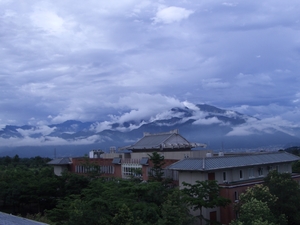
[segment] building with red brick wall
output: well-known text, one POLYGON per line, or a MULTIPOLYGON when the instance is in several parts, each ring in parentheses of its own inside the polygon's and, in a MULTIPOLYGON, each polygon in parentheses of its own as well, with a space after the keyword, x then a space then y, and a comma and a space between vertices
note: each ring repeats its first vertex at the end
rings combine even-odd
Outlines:
POLYGON ((121 148, 118 152, 113 146, 108 154, 100 150, 94 150, 90 151, 87 157, 66 158, 60 159, 55 159, 49 162, 49 164, 53 165, 56 174, 60 175, 63 170, 68 170, 74 173, 85 174, 94 170, 97 170, 101 176, 107 177, 126 178, 133 177, 138 169, 142 172, 141 179, 147 181, 149 172, 150 172, 153 165, 150 159, 150 155, 154 152, 157 152, 164 157, 165 177, 171 178, 174 180, 178 180, 178 175, 177 171, 167 169, 168 166, 182 159, 192 157, 203 157, 208 153, 212 153, 212 150, 196 150, 192 151, 192 148, 201 147, 205 147, 205 144, 195 143, 191 143, 179 134, 178 130, 174 130, 169 132, 152 134, 148 133, 144 133, 144 135, 139 141, 132 145, 121 148))
MULTIPOLYGON (((188 158, 177 162, 168 167, 168 169, 178 171, 179 185, 183 182, 194 184, 198 181, 211 180, 216 180, 220 187, 220 194, 221 196, 231 200, 231 204, 225 208, 221 207, 218 207, 210 209, 203 209, 202 212, 205 218, 210 219, 214 218, 222 224, 229 224, 234 219, 236 219, 236 213, 234 209, 234 205, 239 199, 239 195, 245 191, 248 187, 252 187, 253 185, 263 183, 263 180, 271 170, 276 170, 281 173, 292 173, 292 163, 296 161, 300 160, 300 157, 284 152, 271 152, 267 153, 259 153, 245 154, 227 155, 221 154, 217 156, 209 155, 209 157, 199 158, 188 158)), ((300 180, 300 175, 292 175, 295 180, 300 180)), ((199 212, 191 212, 198 215, 199 215, 199 212)))
MULTIPOLYGON (((228 224, 237 217, 234 208, 234 203, 239 200, 239 195, 249 187, 263 182, 264 177, 272 170, 276 170, 283 173, 292 173, 292 163, 299 160, 299 157, 285 152, 258 153, 246 154, 241 153, 237 154, 225 155, 221 153, 214 155, 212 150, 192 150, 192 148, 201 147, 205 147, 205 144, 194 143, 190 143, 178 133, 178 129, 170 132, 154 134, 145 133, 139 141, 132 145, 121 148, 118 152, 113 147, 109 153, 97 150, 90 151, 88 157, 66 158, 52 160, 49 164, 53 165, 55 174, 59 175, 64 170, 68 170, 74 173, 83 174, 97 170, 102 177, 112 177, 125 179, 136 176, 142 180, 147 181, 149 172, 153 166, 150 157, 153 152, 157 152, 164 157, 164 177, 173 179, 180 187, 183 182, 194 184, 197 180, 201 181, 208 180, 216 180, 220 186, 220 195, 231 200, 231 204, 225 208, 203 209, 203 215, 208 219, 214 219, 224 224, 228 224)), ((293 175, 295 180, 300 180, 300 175, 293 175)), ((197 214, 199 212, 191 212, 197 214)))

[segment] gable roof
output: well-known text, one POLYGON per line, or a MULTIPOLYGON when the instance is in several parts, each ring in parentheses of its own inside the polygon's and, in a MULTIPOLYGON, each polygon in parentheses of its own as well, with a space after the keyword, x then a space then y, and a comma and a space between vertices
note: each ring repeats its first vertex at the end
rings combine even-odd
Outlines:
POLYGON ((195 143, 191 143, 188 141, 178 133, 178 130, 174 130, 169 132, 163 133, 158 133, 152 134, 148 133, 144 133, 144 135, 139 141, 132 145, 121 148, 122 149, 138 150, 151 149, 162 149, 160 150, 167 149, 189 149, 200 146, 202 147, 206 147, 206 145, 205 144, 195 143))
POLYGON ((15 216, 1 212, 0 213, 0 224, 9 225, 48 225, 45 223, 39 222, 31 220, 21 217, 15 216))
POLYGON ((300 160, 300 157, 286 152, 274 152, 270 153, 261 153, 242 155, 227 156, 223 156, 200 158, 190 158, 184 159, 169 166, 168 169, 186 171, 205 171, 222 169, 226 169, 238 167, 245 167, 261 165, 271 164, 292 162, 300 160))
POLYGON ((47 164, 54 165, 68 165, 72 163, 71 159, 69 157, 66 157, 62 158, 58 158, 54 159, 47 163, 47 164))

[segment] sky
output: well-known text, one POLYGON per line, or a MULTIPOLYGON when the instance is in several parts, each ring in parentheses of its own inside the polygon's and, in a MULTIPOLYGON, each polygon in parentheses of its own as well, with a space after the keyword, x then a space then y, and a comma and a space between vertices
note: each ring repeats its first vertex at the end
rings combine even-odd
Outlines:
POLYGON ((0 127, 7 125, 40 125, 60 123, 69 120, 91 121, 128 120, 145 117, 164 112, 170 108, 205 103, 221 108, 233 110, 263 119, 267 123, 283 124, 289 126, 300 126, 300 0, 235 1, 155 0, 135 0, 107 1, 97 0, 73 1, 28 0, 24 1, 8 0, 0 0, 0 127))

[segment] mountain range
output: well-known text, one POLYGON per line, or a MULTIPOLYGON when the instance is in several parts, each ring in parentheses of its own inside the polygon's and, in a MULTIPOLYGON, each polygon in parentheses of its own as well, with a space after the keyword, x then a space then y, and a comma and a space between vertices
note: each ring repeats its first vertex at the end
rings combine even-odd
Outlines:
POLYGON ((222 109, 206 104, 198 104, 191 107, 181 107, 173 108, 167 111, 158 113, 148 118, 126 121, 113 118, 109 121, 85 122, 70 120, 57 124, 34 126, 29 125, 19 126, 8 125, 0 130, 0 156, 17 154, 24 157, 34 156, 38 155, 51 157, 58 156, 81 156, 93 149, 101 149, 107 152, 110 146, 121 147, 126 146, 134 143, 142 137, 144 132, 153 133, 167 132, 171 130, 178 129, 181 135, 191 142, 206 143, 208 149, 212 149, 216 151, 237 151, 253 149, 260 149, 269 150, 273 148, 284 148, 296 145, 300 145, 300 129, 296 126, 288 127, 281 125, 274 124, 268 121, 234 111, 230 110, 222 109))

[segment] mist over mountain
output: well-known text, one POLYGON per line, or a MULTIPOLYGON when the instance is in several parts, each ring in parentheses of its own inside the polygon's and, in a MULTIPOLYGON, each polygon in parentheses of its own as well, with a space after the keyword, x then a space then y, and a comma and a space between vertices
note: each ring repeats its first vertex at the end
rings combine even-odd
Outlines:
POLYGON ((235 111, 222 109, 206 104, 199 104, 180 108, 178 107, 138 120, 125 120, 120 117, 112 117, 110 121, 84 122, 71 120, 58 124, 35 126, 28 125, 20 126, 14 126, 8 125, 0 130, 0 155, 4 155, 35 156, 37 155, 54 157, 54 155, 59 156, 81 156, 93 149, 101 149, 107 151, 110 146, 123 147, 134 143, 142 137, 144 132, 156 133, 179 129, 179 133, 191 142, 206 143, 208 149, 212 149, 216 151, 223 150, 227 151, 252 149, 257 148, 270 149, 273 147, 287 147, 300 144, 300 129, 296 126, 284 124, 277 124, 270 119, 261 119, 239 113, 235 111))

